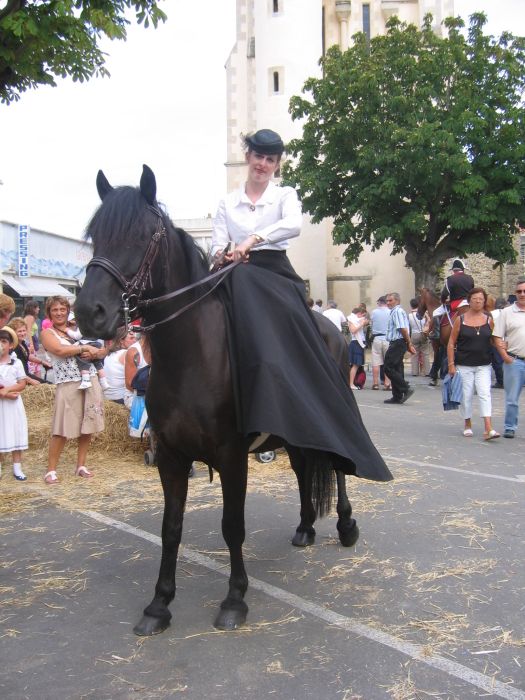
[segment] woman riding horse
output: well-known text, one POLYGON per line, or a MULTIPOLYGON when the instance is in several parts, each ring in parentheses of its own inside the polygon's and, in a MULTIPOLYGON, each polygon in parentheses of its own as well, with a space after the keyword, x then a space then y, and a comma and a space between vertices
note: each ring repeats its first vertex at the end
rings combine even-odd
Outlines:
MULTIPOLYGON (((239 190, 237 206, 227 197, 223 206, 228 236, 234 237, 232 209, 237 207, 263 227, 253 225, 230 256, 231 264, 212 277, 204 254, 185 231, 177 229, 157 205, 155 174, 145 165, 139 187, 112 188, 101 171, 96 184, 102 201, 85 234, 93 240, 95 254, 87 269, 85 281, 74 308, 83 333, 107 339, 114 335, 130 305, 138 306, 149 334, 152 362, 146 397, 148 416, 158 440, 158 467, 165 499, 162 533, 162 557, 155 595, 134 632, 140 635, 156 634, 167 628, 171 616, 168 607, 175 595, 175 572, 188 486, 188 473, 193 460, 202 461, 220 474, 224 500, 222 532, 230 552, 231 570, 228 594, 214 624, 221 629, 233 629, 245 623, 248 608, 244 600, 248 582, 241 551, 245 535, 244 514, 249 454, 257 437, 262 443, 256 451, 285 446, 298 479, 301 499, 301 525, 306 535, 315 518, 311 501, 312 494, 321 513, 331 488, 333 469, 384 482, 392 478, 363 425, 349 382, 348 349, 334 325, 308 309, 304 283, 294 272, 282 248, 253 249, 252 231, 271 244, 271 235, 284 226, 290 209, 296 228, 299 209, 293 189, 271 186, 267 171, 275 172, 280 146, 274 163, 260 162, 249 171, 249 184, 239 190), (251 252, 246 264, 238 262, 249 246, 251 252), (332 343, 335 353, 330 354, 325 338, 332 343)), ((357 540, 358 530, 347 501, 346 513, 338 507, 340 540, 348 547, 357 540)), ((246 157, 255 164, 256 151, 246 157)))

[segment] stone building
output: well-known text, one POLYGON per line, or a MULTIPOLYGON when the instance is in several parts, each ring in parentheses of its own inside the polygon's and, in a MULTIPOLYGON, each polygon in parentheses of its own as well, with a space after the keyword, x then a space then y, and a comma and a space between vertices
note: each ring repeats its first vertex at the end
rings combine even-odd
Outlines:
MULTIPOLYGON (((270 128, 278 132, 285 142, 301 136, 301 124, 291 120, 288 110, 290 97, 300 94, 306 78, 320 76, 319 59, 331 45, 339 44, 344 51, 349 45, 353 34, 362 30, 370 37, 384 33, 387 20, 395 14, 403 21, 421 26, 424 15, 429 12, 433 14, 435 31, 441 34, 445 31, 441 23, 446 16, 453 14, 453 0, 237 0, 237 29, 236 42, 226 64, 227 79, 227 187, 230 193, 245 181, 246 171, 240 136, 262 128, 270 128)), ((394 290, 400 292, 405 308, 414 294, 414 274, 405 266, 404 255, 391 256, 391 246, 385 245, 378 251, 365 250, 356 264, 344 267, 344 246, 334 246, 332 239, 332 221, 326 220, 315 226, 305 214, 301 236, 291 241, 289 256, 296 270, 307 282, 311 296, 324 299, 335 298, 344 312, 349 313, 360 301, 373 306, 378 296, 394 290)))

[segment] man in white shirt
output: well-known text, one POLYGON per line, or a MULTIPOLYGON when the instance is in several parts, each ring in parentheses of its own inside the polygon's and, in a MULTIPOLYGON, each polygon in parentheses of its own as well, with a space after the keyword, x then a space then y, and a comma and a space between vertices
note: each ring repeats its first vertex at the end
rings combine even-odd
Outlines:
POLYGON ((504 386, 506 397, 506 410, 504 428, 504 438, 513 438, 518 425, 519 399, 525 378, 525 277, 519 277, 516 284, 516 302, 510 306, 502 309, 496 321, 493 333, 495 343, 504 363, 504 386), (506 340, 506 348, 502 346, 506 340))
POLYGON ((337 303, 333 300, 329 300, 327 303, 327 310, 322 314, 325 316, 335 324, 338 329, 342 332, 342 326, 347 326, 348 322, 345 316, 337 307, 337 303))
POLYGON ((321 299, 317 299, 319 300, 316 300, 314 305, 312 310, 322 314, 323 312, 322 303, 323 303, 321 299))
MULTIPOLYGON (((495 344, 491 346, 492 356, 492 367, 495 373, 496 379, 496 384, 494 388, 504 388, 503 383, 503 360, 495 344)), ((492 316, 495 325, 502 309, 506 308, 509 304, 505 298, 501 297, 495 299, 495 309, 490 312, 492 316)))

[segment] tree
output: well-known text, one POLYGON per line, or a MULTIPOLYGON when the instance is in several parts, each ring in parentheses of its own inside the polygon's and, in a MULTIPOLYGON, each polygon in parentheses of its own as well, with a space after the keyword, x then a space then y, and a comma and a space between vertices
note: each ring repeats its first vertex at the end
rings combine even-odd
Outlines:
POLYGON ((150 21, 156 28, 159 20, 165 21, 166 15, 158 8, 156 0, 7 0, 6 4, 0 11, 0 100, 7 104, 20 98, 20 94, 29 88, 45 84, 55 86, 53 76, 71 76, 73 80, 82 82, 96 75, 109 75, 105 65, 105 55, 97 45, 103 34, 111 39, 125 39, 128 22, 125 16, 126 9, 135 8, 137 22, 147 27, 150 21))
POLYGON ((324 78, 307 80, 302 91, 309 97, 293 97, 290 104, 291 119, 305 119, 303 137, 292 141, 286 148, 292 159, 283 166, 284 181, 297 187, 304 208, 317 223, 326 217, 334 217, 333 242, 349 244, 345 251, 346 264, 357 261, 366 243, 376 250, 386 241, 393 243, 393 253, 405 252, 406 265, 414 270, 417 285, 434 287, 443 263, 451 256, 482 252, 499 263, 516 261, 512 238, 519 221, 525 222, 525 111, 522 97, 525 84, 525 40, 505 33, 497 40, 483 34, 485 14, 472 14, 467 39, 461 34, 461 18, 445 19, 449 38, 439 38, 431 29, 432 15, 426 15, 422 31, 393 17, 387 22, 387 34, 367 41, 363 33, 354 36, 355 44, 344 53, 336 46, 321 60, 324 78))

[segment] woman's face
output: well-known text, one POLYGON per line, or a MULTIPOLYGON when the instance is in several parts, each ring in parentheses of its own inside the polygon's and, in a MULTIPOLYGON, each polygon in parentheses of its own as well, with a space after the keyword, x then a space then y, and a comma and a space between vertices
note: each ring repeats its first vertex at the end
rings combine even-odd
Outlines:
POLYGON ((130 330, 126 335, 121 341, 121 347, 124 349, 128 349, 135 341, 135 336, 134 332, 130 330))
POLYGON ((25 326, 21 326, 16 329, 16 333, 20 342, 24 341, 26 339, 27 335, 27 329, 25 326))
POLYGON ((263 155, 253 151, 250 153, 245 155, 245 160, 248 165, 248 178, 257 183, 263 183, 268 182, 279 166, 279 159, 277 155, 263 155))
POLYGON ((481 310, 484 307, 485 303, 485 299, 483 294, 477 293, 473 295, 472 295, 470 299, 470 305, 473 309, 477 310, 481 310))
POLYGON ((69 311, 67 307, 57 302, 57 303, 52 304, 49 310, 51 320, 54 324, 61 325, 65 324, 67 322, 67 318, 69 311))

